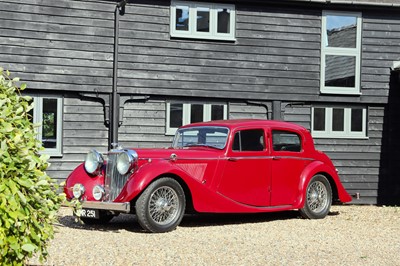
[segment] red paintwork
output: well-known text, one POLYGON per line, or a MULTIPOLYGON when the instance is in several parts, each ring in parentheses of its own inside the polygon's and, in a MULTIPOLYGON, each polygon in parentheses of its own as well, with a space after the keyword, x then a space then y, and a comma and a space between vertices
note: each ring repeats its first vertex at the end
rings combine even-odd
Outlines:
MULTIPOLYGON (((337 200, 344 202, 350 202, 351 198, 342 185, 334 167, 329 158, 322 152, 315 150, 311 135, 305 128, 291 123, 263 120, 228 120, 192 124, 182 127, 199 126, 222 126, 230 129, 230 135, 225 149, 221 150, 203 147, 196 147, 173 149, 135 149, 139 157, 139 168, 131 176, 115 202, 127 202, 134 201, 143 190, 153 181, 162 176, 172 176, 186 184, 191 196, 195 210, 200 212, 240 213, 249 212, 264 212, 302 208, 304 204, 304 193, 310 179, 317 174, 323 174, 328 177, 332 184, 332 189, 337 191, 337 200), (267 147, 265 151, 236 152, 231 149, 234 133, 239 130, 252 128, 264 129, 267 147), (291 131, 300 135, 303 147, 302 152, 278 151, 273 151, 271 140, 271 129, 291 131), (177 154, 177 160, 170 159, 171 154, 177 154), (228 159, 233 157, 235 161, 228 159)), ((91 192, 94 185, 103 183, 103 176, 91 177, 86 172, 81 164, 68 177, 64 190, 68 199, 72 198, 72 187, 77 181, 86 187, 84 198, 89 201, 93 200, 91 192)))

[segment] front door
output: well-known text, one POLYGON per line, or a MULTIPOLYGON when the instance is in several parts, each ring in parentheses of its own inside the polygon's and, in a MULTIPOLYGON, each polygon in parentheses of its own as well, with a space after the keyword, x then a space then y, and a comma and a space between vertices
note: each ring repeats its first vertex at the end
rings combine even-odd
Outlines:
POLYGON ((227 160, 220 183, 218 188, 218 192, 234 201, 244 204, 254 206, 269 206, 270 202, 270 183, 271 159, 267 146, 265 130, 261 129, 243 129, 235 132, 234 139, 228 151, 226 160, 227 160))

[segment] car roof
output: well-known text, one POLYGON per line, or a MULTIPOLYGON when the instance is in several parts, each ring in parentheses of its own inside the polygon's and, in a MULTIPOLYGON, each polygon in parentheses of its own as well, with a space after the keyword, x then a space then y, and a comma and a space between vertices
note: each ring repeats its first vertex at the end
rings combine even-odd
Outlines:
POLYGON ((247 126, 252 127, 262 126, 273 127, 292 129, 302 131, 308 131, 303 127, 299 125, 293 123, 275 120, 257 119, 234 119, 230 120, 219 120, 204 122, 193 123, 188 125, 183 126, 180 128, 185 128, 195 126, 221 126, 226 127, 232 130, 233 129, 239 127, 247 126))

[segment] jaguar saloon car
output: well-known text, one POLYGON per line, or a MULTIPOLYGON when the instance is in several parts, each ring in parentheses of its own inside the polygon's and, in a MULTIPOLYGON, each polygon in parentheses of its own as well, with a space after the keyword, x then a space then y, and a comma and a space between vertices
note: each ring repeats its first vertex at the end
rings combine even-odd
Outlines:
POLYGON ((315 149, 313 140, 308 130, 296 124, 266 120, 225 120, 190 124, 179 128, 170 148, 150 149, 132 149, 118 147, 104 154, 93 150, 88 153, 84 162, 73 171, 67 179, 64 189, 68 199, 78 199, 82 206, 77 215, 87 224, 107 222, 120 213, 136 214, 138 222, 144 230, 159 233, 174 230, 180 223, 185 213, 191 211, 202 213, 253 213, 281 211, 294 209, 299 211, 303 217, 310 219, 322 219, 329 213, 332 204, 350 202, 351 198, 342 185, 334 165, 324 153, 315 149))

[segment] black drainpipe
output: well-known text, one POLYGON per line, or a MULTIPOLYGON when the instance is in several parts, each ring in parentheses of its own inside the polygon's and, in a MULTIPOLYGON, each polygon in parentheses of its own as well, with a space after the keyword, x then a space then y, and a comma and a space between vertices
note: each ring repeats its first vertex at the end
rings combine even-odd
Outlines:
POLYGON ((118 51, 119 29, 119 19, 120 15, 124 15, 125 11, 126 0, 117 3, 115 10, 114 25, 114 44, 113 67, 113 81, 112 92, 111 99, 112 97, 110 112, 111 112, 110 116, 111 120, 109 131, 109 148, 114 148, 118 142, 119 113, 119 96, 117 87, 118 73, 118 51))

